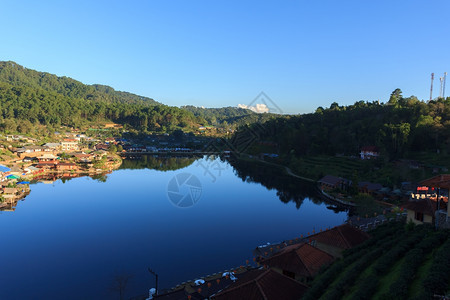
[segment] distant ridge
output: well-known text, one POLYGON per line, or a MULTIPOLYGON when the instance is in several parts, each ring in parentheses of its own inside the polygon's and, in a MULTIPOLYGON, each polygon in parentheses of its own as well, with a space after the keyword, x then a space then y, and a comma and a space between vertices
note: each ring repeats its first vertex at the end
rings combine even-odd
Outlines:
POLYGON ((87 85, 81 82, 65 76, 59 76, 45 72, 41 72, 26 68, 12 61, 0 61, 0 81, 8 83, 15 86, 26 86, 34 88, 41 88, 47 91, 53 91, 65 96, 84 99, 105 101, 111 103, 115 102, 141 104, 161 104, 151 98, 141 96, 126 92, 118 91, 109 86, 99 84, 87 85))

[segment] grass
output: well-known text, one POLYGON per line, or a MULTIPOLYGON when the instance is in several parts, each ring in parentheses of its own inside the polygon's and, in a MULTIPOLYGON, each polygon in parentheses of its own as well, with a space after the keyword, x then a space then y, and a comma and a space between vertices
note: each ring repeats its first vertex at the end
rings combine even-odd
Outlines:
POLYGON ((373 297, 373 299, 380 299, 381 295, 389 290, 390 286, 394 280, 398 278, 401 265, 406 261, 403 257, 402 259, 397 262, 396 263, 392 268, 391 271, 382 278, 379 283, 379 287, 377 291, 373 297))
POLYGON ((358 279, 359 280, 356 280, 354 284, 347 294, 342 298, 344 299, 351 299, 353 295, 356 290, 356 288, 360 282, 368 276, 373 270, 373 266, 376 261, 374 261, 371 265, 362 272, 358 279))
POLYGON ((409 291, 409 297, 419 294, 420 291, 422 287, 422 282, 426 275, 430 269, 433 261, 433 253, 429 253, 426 257, 425 261, 422 264, 419 268, 416 274, 418 275, 413 281, 410 286, 409 291))

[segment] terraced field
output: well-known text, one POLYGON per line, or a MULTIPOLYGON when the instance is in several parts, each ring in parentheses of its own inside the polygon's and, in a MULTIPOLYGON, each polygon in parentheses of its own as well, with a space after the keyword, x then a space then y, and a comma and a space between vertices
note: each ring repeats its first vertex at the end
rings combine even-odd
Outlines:
POLYGON ((343 258, 337 261, 331 266, 320 273, 313 281, 310 289, 303 299, 435 299, 432 295, 443 295, 449 292, 450 276, 450 231, 436 231, 430 226, 423 225, 414 227, 400 223, 390 223, 381 226, 371 232, 372 238, 359 246, 344 253, 343 258))
MULTIPOLYGON (((357 158, 329 156, 305 156, 294 160, 289 163, 289 167, 297 174, 316 180, 326 175, 332 175, 352 179, 356 174, 359 181, 366 181, 377 182, 387 186, 399 186, 402 181, 411 181, 416 182, 431 177, 432 173, 433 167, 437 165, 437 161, 433 155, 425 154, 415 154, 414 158, 423 163, 427 167, 418 169, 410 168, 407 163, 402 164, 390 162, 390 163, 385 162, 381 159, 377 161, 361 160, 357 158)), ((450 170, 450 165, 445 159, 439 166, 447 166, 450 170)), ((440 172, 447 173, 440 169, 440 172)))

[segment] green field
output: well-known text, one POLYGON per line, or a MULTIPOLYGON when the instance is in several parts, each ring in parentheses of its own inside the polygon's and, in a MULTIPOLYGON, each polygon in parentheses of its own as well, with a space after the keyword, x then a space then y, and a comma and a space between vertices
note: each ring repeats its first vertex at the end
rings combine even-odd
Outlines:
POLYGON ((359 246, 345 252, 343 257, 322 272, 314 279, 309 290, 303 299, 433 299, 433 294, 442 295, 449 293, 450 255, 450 231, 436 231, 430 226, 413 226, 402 223, 391 223, 380 226, 371 232, 372 238, 359 246))

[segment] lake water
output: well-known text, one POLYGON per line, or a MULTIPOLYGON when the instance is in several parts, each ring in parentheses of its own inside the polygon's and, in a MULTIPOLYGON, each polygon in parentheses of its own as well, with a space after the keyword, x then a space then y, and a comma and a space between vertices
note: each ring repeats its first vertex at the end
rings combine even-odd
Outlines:
POLYGON ((267 178, 260 178, 262 173, 248 165, 240 169, 238 165, 217 159, 184 159, 162 160, 147 157, 139 161, 125 161, 122 168, 100 179, 82 177, 66 181, 58 180, 51 184, 38 183, 31 185, 31 193, 25 200, 19 202, 15 212, 0 212, 0 226, 2 233, 0 243, 0 299, 118 299, 117 278, 131 276, 125 291, 125 299, 146 293, 154 284, 154 279, 147 270, 148 266, 159 274, 160 289, 172 287, 179 283, 244 264, 246 260, 252 260, 252 250, 258 245, 295 238, 310 232, 343 223, 348 214, 327 208, 327 204, 301 193, 302 185, 298 179, 280 177, 269 169, 267 178), (176 180, 189 178, 191 187, 181 186, 178 195, 190 195, 195 204, 189 207, 177 207, 176 180))

